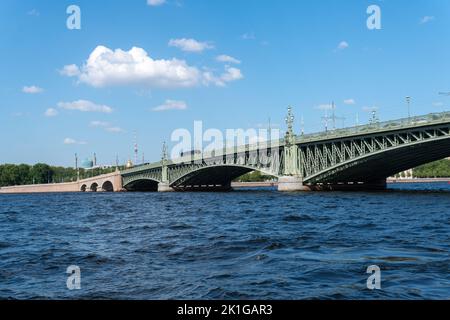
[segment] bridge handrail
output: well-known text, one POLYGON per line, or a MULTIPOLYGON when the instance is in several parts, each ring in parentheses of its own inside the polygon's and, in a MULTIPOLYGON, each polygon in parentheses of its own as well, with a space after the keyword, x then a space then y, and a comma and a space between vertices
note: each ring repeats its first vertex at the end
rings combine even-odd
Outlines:
POLYGON ((431 124, 437 123, 450 122, 450 112, 443 112, 441 113, 432 113, 425 115, 399 119, 373 123, 365 125, 354 126, 345 128, 319 132, 297 136, 296 142, 301 143, 333 138, 339 138, 351 135, 359 134, 374 133, 385 131, 389 131, 398 129, 418 127, 431 124))

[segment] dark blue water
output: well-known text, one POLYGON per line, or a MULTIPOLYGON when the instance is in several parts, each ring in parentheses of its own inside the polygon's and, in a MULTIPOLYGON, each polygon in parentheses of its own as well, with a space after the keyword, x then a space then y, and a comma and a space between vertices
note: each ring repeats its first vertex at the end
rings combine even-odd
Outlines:
POLYGON ((444 184, 390 186, 396 190, 378 193, 279 193, 272 189, 244 190, 227 193, 155 193, 0 195, 0 298, 34 298, 181 299, 305 299, 314 298, 339 299, 450 299, 450 185, 444 184), (381 290, 368 291, 366 268, 373 263, 381 268, 381 290), (78 265, 81 269, 81 289, 69 291, 66 286, 68 265, 78 265))

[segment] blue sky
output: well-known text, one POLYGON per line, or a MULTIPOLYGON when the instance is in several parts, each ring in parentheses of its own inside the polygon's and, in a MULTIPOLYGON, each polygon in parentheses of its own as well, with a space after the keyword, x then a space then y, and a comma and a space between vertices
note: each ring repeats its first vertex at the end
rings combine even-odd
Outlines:
POLYGON ((133 157, 133 132, 137 132, 140 150, 148 161, 159 161, 163 140, 170 141, 171 132, 178 128, 192 129, 194 120, 202 120, 205 128, 256 128, 267 123, 269 116, 273 124, 282 126, 287 105, 292 104, 296 118, 295 131, 300 132, 300 115, 304 117, 306 132, 323 130, 324 105, 335 101, 338 115, 346 118, 346 125, 354 125, 357 113, 362 124, 368 121, 370 108, 376 107, 382 121, 407 116, 405 97, 412 96, 411 110, 414 115, 450 110, 450 97, 438 96, 439 91, 450 91, 450 1, 442 0, 371 0, 272 1, 266 0, 169 0, 152 6, 145 0, 119 1, 59 1, 3 0, 0 4, 0 58, 2 70, 0 74, 0 163, 28 163, 45 162, 58 165, 72 165, 75 151, 84 159, 96 151, 99 163, 113 164, 117 153, 121 162, 133 157), (366 8, 373 3, 381 8, 382 30, 368 30, 366 8), (68 30, 66 8, 73 4, 81 8, 81 30, 68 30))

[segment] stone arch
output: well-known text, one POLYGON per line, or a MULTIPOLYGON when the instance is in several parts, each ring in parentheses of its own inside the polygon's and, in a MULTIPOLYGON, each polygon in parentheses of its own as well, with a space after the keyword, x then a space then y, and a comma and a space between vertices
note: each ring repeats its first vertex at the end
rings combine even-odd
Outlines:
POLYGON ((95 182, 91 184, 90 189, 91 192, 97 192, 98 186, 99 185, 95 182))
POLYGON ((102 184, 102 191, 107 192, 112 192, 114 191, 114 187, 112 182, 108 180, 106 181, 102 184))
POLYGON ((86 184, 83 184, 80 189, 81 192, 86 192, 87 190, 86 191, 87 187, 86 184))

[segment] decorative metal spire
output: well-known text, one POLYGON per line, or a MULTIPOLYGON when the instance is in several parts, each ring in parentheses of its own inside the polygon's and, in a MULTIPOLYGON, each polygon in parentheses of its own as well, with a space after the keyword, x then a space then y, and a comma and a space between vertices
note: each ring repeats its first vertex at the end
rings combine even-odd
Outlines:
POLYGON ((161 178, 163 183, 168 183, 169 179, 167 163, 168 159, 166 142, 164 140, 163 144, 162 153, 162 158, 161 163, 162 167, 161 178))
POLYGON ((379 118, 378 118, 376 109, 374 108, 371 113, 372 113, 372 116, 370 120, 369 121, 370 124, 375 124, 379 123, 379 118))
POLYGON ((288 112, 287 116, 285 120, 287 125, 287 131, 289 134, 293 134, 293 129, 294 117, 292 111, 292 107, 290 106, 288 106, 288 112))
POLYGON ((290 145, 294 143, 294 134, 293 130, 294 116, 292 112, 292 107, 290 106, 288 106, 288 111, 287 115, 285 119, 287 125, 286 138, 286 142, 289 146, 290 145))
POLYGON ((166 163, 168 159, 167 150, 166 142, 164 140, 162 150, 162 163, 164 164, 166 163))

